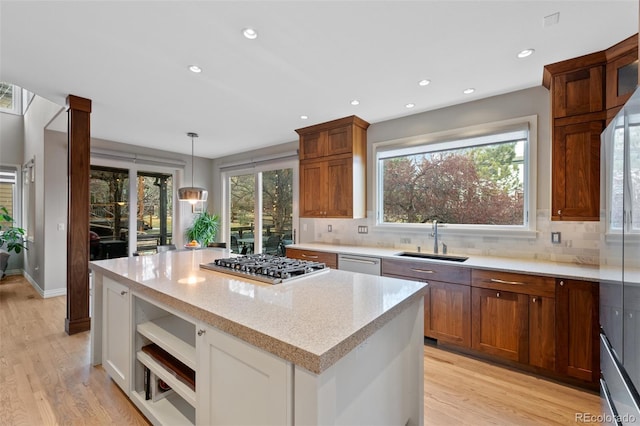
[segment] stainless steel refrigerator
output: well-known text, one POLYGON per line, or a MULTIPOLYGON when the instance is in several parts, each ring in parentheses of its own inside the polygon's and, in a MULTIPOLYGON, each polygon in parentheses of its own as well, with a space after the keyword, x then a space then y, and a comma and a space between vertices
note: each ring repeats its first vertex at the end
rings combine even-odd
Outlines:
POLYGON ((600 274, 601 374, 602 424, 623 425, 640 425, 640 197, 640 89, 638 89, 602 133, 601 156, 601 228, 602 234, 600 262, 600 274))

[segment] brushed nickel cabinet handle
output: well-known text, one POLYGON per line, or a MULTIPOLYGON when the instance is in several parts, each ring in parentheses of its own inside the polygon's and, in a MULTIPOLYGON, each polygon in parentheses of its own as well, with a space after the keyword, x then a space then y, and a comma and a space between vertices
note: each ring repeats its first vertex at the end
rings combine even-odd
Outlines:
POLYGON ((422 273, 428 273, 430 274, 435 272, 432 270, 428 270, 413 268, 411 268, 411 271, 422 273))
POLYGON ((318 258, 317 254, 316 256, 311 255, 307 255, 303 253, 303 254, 300 255, 304 258, 317 259, 318 259, 318 258))
POLYGON ((491 277, 490 282, 495 283, 513 285, 525 285, 527 284, 523 282, 513 281, 508 281, 497 279, 492 278, 491 277))
POLYGON ((206 333, 206 330, 202 329, 199 329, 197 333, 198 336, 201 336, 206 333))

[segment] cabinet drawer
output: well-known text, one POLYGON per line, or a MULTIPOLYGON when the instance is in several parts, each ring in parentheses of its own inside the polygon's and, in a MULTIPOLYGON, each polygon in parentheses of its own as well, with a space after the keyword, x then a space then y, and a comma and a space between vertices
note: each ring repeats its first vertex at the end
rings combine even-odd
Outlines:
POLYGON ((523 294, 535 295, 555 298, 555 279, 548 277, 542 277, 538 276, 487 270, 474 270, 472 272, 472 286, 496 290, 506 291, 523 294))
POLYGON ((286 257, 292 258, 312 261, 325 263, 329 268, 337 269, 337 254, 307 250, 287 248, 286 251, 286 257))
POLYGON ((382 264, 382 274, 400 276, 407 278, 411 278, 422 281, 427 281, 431 280, 445 282, 469 285, 471 276, 470 269, 466 268, 447 265, 426 261, 412 261, 383 259, 382 264))

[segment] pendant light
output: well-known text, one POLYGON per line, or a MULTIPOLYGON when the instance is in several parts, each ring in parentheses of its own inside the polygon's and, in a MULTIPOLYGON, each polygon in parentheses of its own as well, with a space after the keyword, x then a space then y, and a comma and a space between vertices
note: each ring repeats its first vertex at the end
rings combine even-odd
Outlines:
POLYGON ((192 177, 191 181, 192 187, 182 187, 178 189, 178 200, 183 201, 187 201, 192 204, 195 204, 199 201, 207 201, 208 192, 206 189, 199 187, 193 187, 194 165, 194 139, 200 136, 196 133, 190 132, 186 135, 191 138, 192 146, 192 152, 191 171, 192 177))

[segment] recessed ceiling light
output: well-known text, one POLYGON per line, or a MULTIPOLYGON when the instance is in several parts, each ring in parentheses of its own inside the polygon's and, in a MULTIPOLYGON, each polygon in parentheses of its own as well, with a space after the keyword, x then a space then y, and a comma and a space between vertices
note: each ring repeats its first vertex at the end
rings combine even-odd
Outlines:
POLYGON ((305 120, 309 119, 308 118, 308 116, 306 115, 302 115, 301 114, 300 119, 305 120))
POLYGON ((188 68, 191 72, 196 73, 201 73, 202 71, 202 70, 199 66, 195 65, 190 65, 188 68))
POLYGON ((255 30, 251 28, 245 28, 244 30, 243 28, 243 33, 244 37, 251 40, 256 39, 258 35, 256 31, 257 30, 255 30))
POLYGON ((411 103, 408 103, 404 106, 407 108, 411 108, 415 107, 415 104, 411 103))
POLYGON ((475 92, 475 89, 473 88, 468 88, 463 91, 464 94, 470 94, 475 92))
POLYGON ((519 52, 517 55, 518 58, 525 58, 533 54, 535 51, 534 49, 528 48, 530 49, 525 49, 519 52))
POLYGON ((431 81, 427 79, 422 79, 424 80, 421 80, 417 83, 421 86, 425 86, 429 85, 431 81))
POLYGON ((350 104, 354 106, 358 105, 360 104, 359 100, 355 99, 351 101, 350 104))

